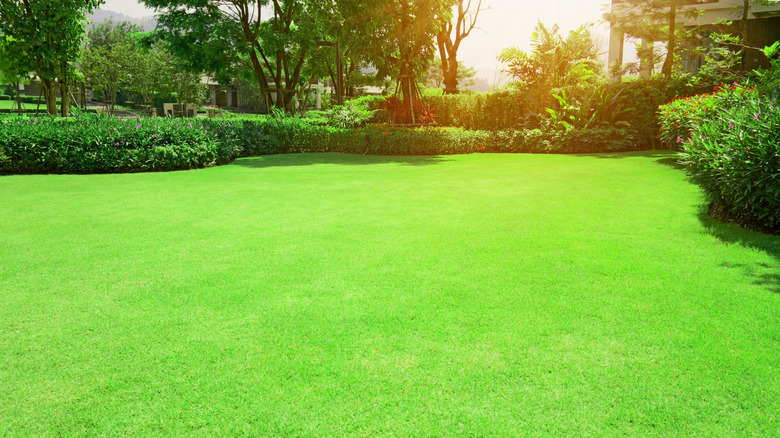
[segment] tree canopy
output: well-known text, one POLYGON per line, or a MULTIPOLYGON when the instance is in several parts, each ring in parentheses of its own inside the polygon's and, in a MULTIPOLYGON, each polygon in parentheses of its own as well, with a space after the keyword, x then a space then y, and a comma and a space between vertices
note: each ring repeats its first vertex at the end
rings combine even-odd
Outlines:
POLYGON ((57 113, 56 100, 56 87, 60 85, 62 98, 62 115, 69 115, 69 84, 75 74, 75 64, 80 55, 86 26, 86 14, 101 4, 103 0, 70 0, 66 2, 55 0, 0 0, 0 34, 6 35, 5 46, 7 51, 14 54, 18 73, 35 73, 42 82, 47 105, 47 111, 51 114, 57 113))

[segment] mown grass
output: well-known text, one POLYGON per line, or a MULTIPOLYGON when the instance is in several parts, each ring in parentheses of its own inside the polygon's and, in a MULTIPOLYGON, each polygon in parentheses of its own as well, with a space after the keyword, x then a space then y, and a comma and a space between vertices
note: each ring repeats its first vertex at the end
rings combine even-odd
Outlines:
MULTIPOLYGON (((15 100, 0 100, 0 109, 15 109, 17 108, 15 100)), ((28 110, 28 109, 35 110, 38 106, 38 104, 35 104, 22 102, 21 104, 23 109, 28 110)), ((45 104, 41 103, 40 107, 44 113, 46 109, 45 104)))
POLYGON ((323 154, 270 156, 238 160, 233 165, 196 171, 120 175, 0 176, 0 434, 27 436, 518 436, 774 436, 780 431, 780 239, 713 222, 703 214, 703 197, 664 152, 588 156, 482 155, 435 157, 388 157, 323 154))

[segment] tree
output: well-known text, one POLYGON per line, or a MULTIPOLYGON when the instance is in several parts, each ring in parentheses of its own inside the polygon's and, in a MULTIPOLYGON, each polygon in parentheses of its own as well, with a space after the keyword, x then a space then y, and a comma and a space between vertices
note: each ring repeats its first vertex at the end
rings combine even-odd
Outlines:
MULTIPOLYGON (((695 17, 701 13, 695 6, 685 6, 691 4, 691 0, 625 0, 620 3, 620 8, 604 15, 613 27, 619 27, 625 29, 626 33, 647 42, 666 41, 667 51, 661 74, 667 77, 671 76, 676 54, 680 49, 677 43, 691 33, 677 27, 677 16, 695 17)), ((704 3, 706 0, 694 0, 694 3, 704 3)))
POLYGON ((413 83, 417 74, 424 72, 434 53, 435 39, 440 30, 440 17, 450 17, 453 0, 339 0, 344 5, 348 5, 352 19, 351 23, 366 40, 365 52, 373 61, 378 70, 378 76, 398 76, 404 100, 410 98, 409 93, 414 88, 413 83))
MULTIPOLYGON (((386 78, 379 75, 363 72, 370 71, 369 67, 384 63, 376 53, 371 51, 371 36, 366 28, 365 18, 355 12, 353 2, 340 0, 318 0, 309 3, 310 25, 315 27, 315 35, 319 41, 338 42, 339 53, 343 67, 343 79, 344 85, 342 92, 343 96, 355 96, 357 88, 367 85, 381 85, 386 78)), ((334 47, 323 47, 311 52, 304 68, 306 76, 316 78, 330 77, 333 83, 337 83, 337 74, 335 64, 334 47)))
MULTIPOLYGON (((426 86, 437 88, 441 88, 445 80, 442 67, 442 63, 440 59, 434 59, 431 63, 426 73, 424 82, 426 86)), ((458 64, 457 76, 459 85, 461 85, 465 88, 473 86, 476 82, 476 72, 475 68, 467 66, 463 61, 459 61, 458 64)))
POLYGON ((459 74, 460 70, 457 55, 460 46, 464 39, 468 37, 475 27, 479 14, 482 10, 482 0, 477 0, 476 8, 472 10, 472 0, 458 0, 456 5, 457 11, 451 19, 446 16, 439 16, 441 28, 436 37, 440 59, 445 94, 458 94, 459 74))
POLYGON ((63 116, 69 115, 70 99, 70 83, 75 74, 75 64, 81 54, 81 46, 85 31, 86 14, 101 4, 103 0, 70 0, 66 2, 55 0, 0 0, 0 33, 12 38, 7 40, 7 50, 15 55, 19 70, 34 72, 42 82, 48 114, 57 114, 56 97, 56 90, 59 85, 62 98, 61 112, 63 116))
POLYGON ((24 70, 23 66, 15 60, 16 56, 9 50, 10 43, 14 40, 10 37, 0 34, 0 84, 11 84, 14 91, 15 108, 21 110, 22 108, 19 90, 20 83, 29 83, 30 72, 24 70))
POLYGON ((251 70, 267 103, 273 101, 277 107, 287 108, 293 100, 296 91, 303 83, 301 75, 307 55, 316 47, 316 27, 309 22, 311 3, 318 0, 143 0, 147 6, 154 7, 160 11, 156 38, 166 41, 175 55, 184 61, 191 71, 205 71, 214 74, 223 80, 235 79, 236 66, 240 65, 251 70), (267 4, 273 12, 264 20, 264 8, 267 4), (272 91, 275 99, 269 98, 272 91))
POLYGON ((148 73, 137 69, 144 64, 143 57, 136 51, 132 35, 143 30, 138 26, 125 21, 115 25, 111 20, 93 27, 88 34, 87 43, 82 62, 82 70, 86 82, 95 90, 101 93, 103 102, 109 113, 113 113, 116 102, 117 92, 128 87, 133 70, 141 74, 148 73))

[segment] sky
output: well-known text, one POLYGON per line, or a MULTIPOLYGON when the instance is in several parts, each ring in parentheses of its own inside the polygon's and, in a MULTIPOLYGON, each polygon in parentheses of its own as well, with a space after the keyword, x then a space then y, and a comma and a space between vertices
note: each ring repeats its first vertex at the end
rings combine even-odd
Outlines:
MULTIPOLYGON (((563 32, 567 32, 589 22, 597 25, 593 32, 598 42, 605 51, 608 43, 608 27, 600 22, 607 0, 483 0, 483 7, 488 9, 481 13, 475 31, 463 42, 458 57, 468 65, 478 69, 478 77, 486 80, 491 84, 499 80, 497 73, 502 68, 496 58, 504 48, 514 46, 527 50, 530 43, 530 35, 537 22, 541 20, 545 25, 559 24, 563 32)), ((135 0, 107 0, 101 9, 120 13, 133 17, 142 18, 154 15, 154 11, 141 5, 135 0)))

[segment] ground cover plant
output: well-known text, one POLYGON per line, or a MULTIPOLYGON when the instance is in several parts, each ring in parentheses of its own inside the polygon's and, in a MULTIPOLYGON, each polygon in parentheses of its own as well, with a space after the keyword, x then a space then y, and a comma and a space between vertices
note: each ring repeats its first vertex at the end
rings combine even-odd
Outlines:
POLYGON ((329 154, 278 155, 239 159, 230 165, 184 172, 102 175, 15 175, 0 178, 0 436, 774 436, 780 432, 780 240, 714 221, 706 215, 706 199, 674 163, 673 152, 582 155, 489 154, 396 157, 329 154))

